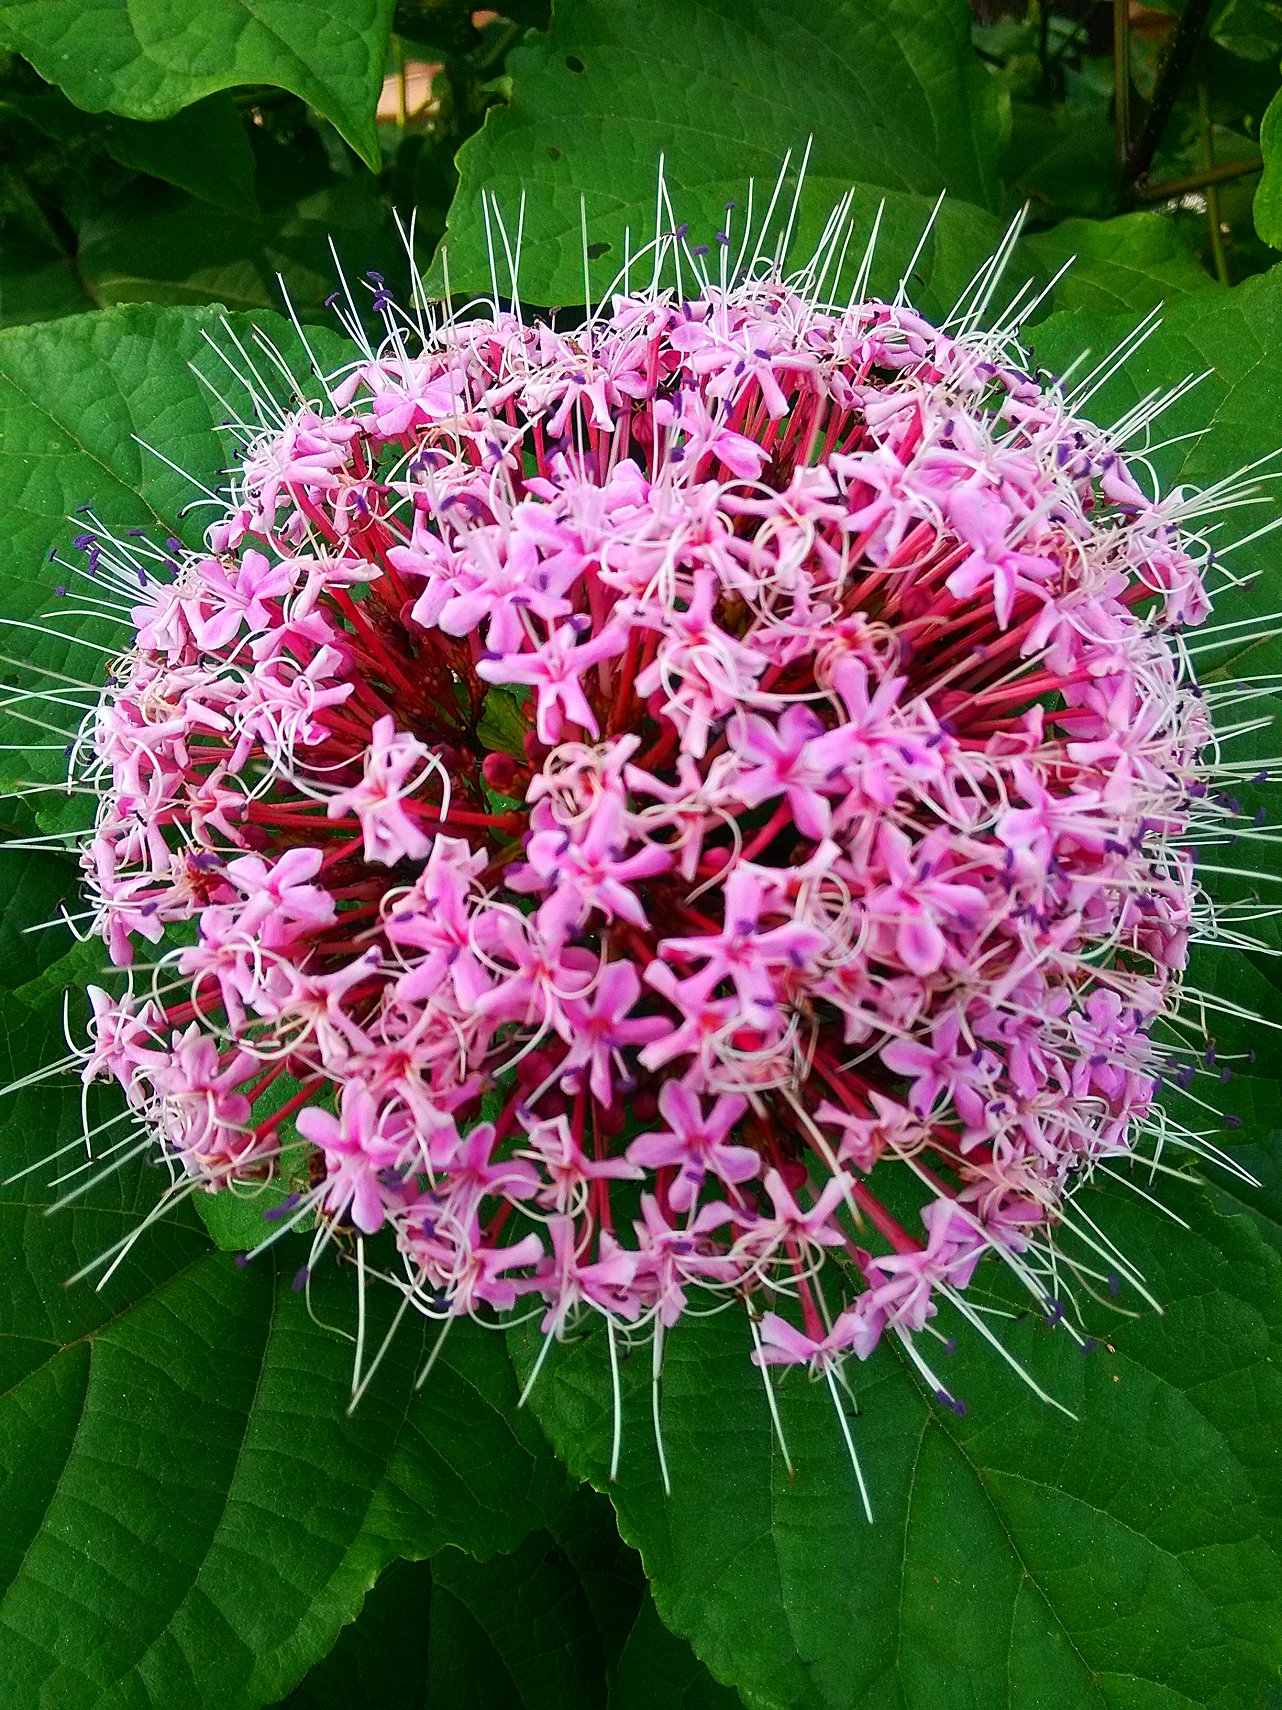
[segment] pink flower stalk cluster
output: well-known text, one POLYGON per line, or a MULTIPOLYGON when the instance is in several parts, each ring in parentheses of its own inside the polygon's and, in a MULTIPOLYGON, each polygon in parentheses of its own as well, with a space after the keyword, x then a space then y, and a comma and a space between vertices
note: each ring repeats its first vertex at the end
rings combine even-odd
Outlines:
POLYGON ((226 512, 168 582, 150 581, 81 758, 103 797, 85 867, 113 962, 132 971, 124 996, 97 991, 85 1077, 112 1077, 186 1177, 213 1191, 270 1179, 301 1138, 310 1162, 289 1222, 314 1214, 319 1239, 387 1233, 410 1301, 434 1317, 536 1312, 549 1339, 592 1312, 621 1332, 664 1334, 706 1292, 749 1305, 760 1362, 831 1370, 892 1333, 910 1342, 992 1249, 1044 1294, 1038 1245, 1098 1161, 1127 1155, 1155 1097, 1153 1027, 1183 966, 1196 884, 1183 835, 1208 725, 1169 636, 1208 611, 1200 576, 1167 503, 1147 496, 1108 433, 1072 416, 1058 390, 896 305, 823 310, 774 278, 683 299, 624 296, 569 333, 504 314, 453 320, 412 354, 397 336, 248 446, 226 512))

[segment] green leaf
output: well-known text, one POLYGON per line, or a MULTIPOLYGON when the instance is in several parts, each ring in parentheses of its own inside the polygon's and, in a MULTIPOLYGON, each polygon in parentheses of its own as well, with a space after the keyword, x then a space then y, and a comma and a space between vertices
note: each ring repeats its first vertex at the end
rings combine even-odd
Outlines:
POLYGON ((1225 0, 1214 11, 1210 27, 1212 36, 1231 52, 1250 59, 1276 60, 1282 52, 1282 7, 1274 0, 1225 0))
POLYGON ((25 985, 66 954, 69 940, 66 928, 59 925, 44 927, 45 922, 61 919, 62 912, 77 913, 80 907, 80 872, 77 860, 44 850, 37 852, 0 847, 0 988, 9 989, 25 985))
POLYGON ((232 375, 223 356, 245 373, 246 360, 235 348, 233 334, 255 355, 279 396, 289 385, 255 346, 256 330, 272 344, 303 391, 320 392, 311 374, 311 352, 324 364, 335 364, 351 356, 346 338, 312 329, 305 350, 289 323, 279 314, 223 315, 218 308, 170 309, 137 305, 77 319, 59 326, 10 329, 0 340, 0 430, 5 461, 0 479, 0 571, 9 579, 8 593, 26 589, 23 610, 37 609, 48 599, 53 573, 42 586, 31 568, 47 555, 51 534, 70 534, 68 514, 89 497, 121 527, 142 523, 199 542, 205 520, 189 507, 200 486, 214 481, 227 456, 227 442, 213 431, 226 419, 226 408, 196 375, 215 383, 231 408, 251 408, 248 392, 232 375), (163 451, 168 464, 138 442, 143 438, 163 451))
POLYGON ((4 266, 0 274, 0 328, 59 318, 88 310, 92 305, 76 272, 73 262, 45 244, 12 239, 6 234, 4 266))
POLYGON ((139 120, 164 120, 209 94, 244 84, 261 84, 291 90, 331 122, 372 169, 380 159, 374 116, 387 54, 393 0, 231 0, 0 0, 0 44, 22 54, 48 82, 58 84, 76 105, 91 113, 108 111, 139 120))
MULTIPOLYGON (((852 1424, 877 1515, 866 1525, 827 1388, 792 1373, 779 1402, 797 1476, 790 1480, 775 1441, 743 1317, 729 1313, 679 1326, 667 1342, 662 1420, 673 1494, 663 1496, 649 1420, 647 1361, 624 1368, 623 1461, 617 1485, 608 1486, 612 1405, 603 1336, 595 1335, 552 1358, 530 1401, 570 1468, 611 1492, 624 1536, 641 1550, 659 1612, 720 1678, 738 1686, 748 1704, 830 1710, 957 1703, 1027 1707, 1249 1705, 1282 1661, 1282 1599, 1279 1595, 1282 1391, 1276 1360, 1282 1326, 1282 1263, 1244 1220, 1218 1218, 1196 1194, 1170 1195, 1195 1227, 1168 1241, 1157 1234, 1157 1215, 1136 1199, 1091 1204, 1113 1239, 1142 1264, 1167 1313, 1105 1318, 1109 1343, 1087 1354, 1041 1324, 996 1322, 1003 1342, 1081 1420, 1078 1425, 1030 1398, 1012 1372, 964 1325, 946 1379, 970 1408, 961 1421, 937 1406, 888 1346, 850 1376, 860 1415, 852 1424)), ((519 1337, 518 1368, 529 1369, 539 1337, 519 1337)))
POLYGON ((480 1563, 452 1549, 436 1557, 432 1565, 432 1598, 429 1637, 429 1676, 433 1701, 467 1710, 599 1710, 606 1697, 605 1665, 590 1606, 569 1558, 546 1533, 533 1533, 510 1555, 480 1563))
POLYGON ((685 1643, 663 1627, 648 1596, 638 1555, 621 1543, 609 1501, 584 1487, 572 1496, 550 1531, 532 1533, 512 1554, 479 1564, 449 1549, 427 1564, 394 1563, 371 1591, 357 1620, 343 1631, 334 1649, 281 1706, 283 1710, 409 1710, 535 1710, 535 1706, 621 1710, 732 1710, 741 1700, 710 1678, 685 1643))
MULTIPOLYGON (((1215 1052, 1210 1062, 1201 1059, 1200 1041, 1191 1040, 1183 1061, 1198 1071, 1190 1089, 1192 1096, 1222 1109, 1233 1126, 1211 1137, 1253 1181, 1222 1167, 1208 1171, 1208 1184, 1221 1207, 1250 1213, 1266 1241, 1282 1251, 1282 1085, 1278 1081, 1275 1042, 1282 1008, 1276 924, 1264 920, 1252 929, 1261 942, 1273 925, 1272 954, 1251 954, 1207 944, 1195 945, 1187 979, 1190 990, 1208 999, 1207 1028, 1215 1052)), ((1281 864, 1274 847, 1257 843, 1251 851, 1251 864, 1276 874, 1281 864)), ((1194 1111, 1175 1081, 1165 1095, 1176 1117, 1189 1121, 1194 1111)), ((1205 1129, 1206 1110, 1197 1110, 1196 1122, 1205 1129)))
MULTIPOLYGON (((746 178, 756 173, 755 215, 759 221, 787 149, 797 158, 812 128, 815 140, 792 253, 800 256, 816 239, 831 207, 851 183, 858 188, 842 289, 848 288, 883 200, 871 289, 893 296, 943 186, 949 191, 908 283, 914 303, 930 314, 945 315, 1003 234, 994 172, 1003 136, 999 90, 974 79, 975 63, 950 5, 873 9, 854 0, 814 15, 717 6, 697 9, 672 30, 656 58, 648 13, 578 1, 559 10, 551 36, 510 56, 515 95, 460 152, 461 183, 445 234, 450 283, 464 289, 489 289, 489 245, 493 243, 499 294, 512 290, 508 258, 494 220, 487 240, 482 193, 493 197, 511 240, 523 193, 525 208, 517 288, 532 303, 574 303, 584 298, 580 195, 585 198, 593 289, 603 290, 624 262, 626 227, 634 251, 654 232, 655 168, 662 152, 673 211, 662 222, 689 221, 692 241, 712 245, 733 196, 730 232, 746 217, 746 178), (855 105, 829 76, 831 56, 858 56, 865 89, 855 105), (785 56, 786 73, 767 79, 766 54, 785 56), (931 33, 931 52, 920 51, 919 32, 931 33), (954 67, 950 82, 939 74, 946 56, 954 67), (812 49, 817 38, 828 42, 828 58, 812 49), (899 62, 909 51, 911 75, 899 62)), ((1022 240, 1009 267, 1008 298, 1027 274, 1044 283, 1072 256, 1078 257, 1048 307, 1140 308, 1213 285, 1173 220, 1149 212, 1103 221, 1075 220, 1022 240)), ((772 243, 791 208, 791 177, 772 226, 772 243)), ((1069 127, 1076 144, 1084 135, 1081 123, 1069 127)))
MULTIPOLYGON (((1223 1209, 1250 1212, 1265 1240, 1282 1252, 1282 1086, 1270 1077, 1247 1074, 1236 1077, 1231 1096, 1232 1107, 1243 1123, 1240 1131, 1233 1136, 1232 1159, 1255 1179, 1246 1183, 1220 1170, 1214 1171, 1213 1193, 1223 1209)), ((1276 1015, 1276 995, 1272 1009, 1276 1015)))
MULTIPOLYGON (((323 1266, 313 1280, 311 1305, 290 1287, 296 1250, 238 1269, 181 1216, 148 1231, 102 1293, 63 1280, 141 1221, 155 1198, 154 1172, 136 1164, 100 1181, 71 1207, 48 1217, 39 1171, 0 1192, 0 1239, 8 1258, 0 1291, 0 1494, 6 1518, 0 1549, 0 1674, 9 1703, 79 1710, 145 1704, 166 1710, 200 1704, 240 1710, 276 1701, 327 1651, 390 1559, 458 1547, 483 1555, 508 1551, 560 1510, 564 1481, 518 1399, 501 1341, 469 1327, 456 1328, 423 1390, 413 1388, 426 1336, 406 1324, 353 1417, 348 1416, 352 1345, 330 1327, 352 1322, 351 1267, 323 1266)), ((79 1132, 78 1092, 64 1083, 6 1100, 0 1169, 23 1168, 79 1132)), ((13 996, 0 1005, 0 1077, 6 1082, 62 1052, 56 1023, 13 996)), ((370 1337, 380 1337, 388 1290, 372 1293, 370 1337)))
POLYGON ((93 119, 47 85, 32 89, 12 78, 0 87, 0 112, 8 110, 36 127, 43 135, 54 140, 99 149, 124 166, 164 181, 241 216, 255 210, 254 159, 239 109, 229 94, 212 95, 168 119, 145 123, 109 116, 93 119))
MULTIPOLYGON (((745 180, 756 174, 758 219, 788 148, 797 160, 813 136, 802 241, 814 239, 829 207, 853 183, 862 187, 858 211, 865 230, 886 194, 888 253, 903 266, 936 193, 948 186, 941 233, 946 247, 981 208, 1001 207, 999 168, 1006 132, 1004 96, 970 51, 968 10, 961 0, 809 0, 784 8, 759 0, 716 0, 693 7, 628 0, 567 0, 556 8, 551 33, 508 56, 514 91, 510 106, 493 110, 459 154, 461 182, 446 237, 452 281, 469 290, 488 288, 481 190, 491 193, 514 234, 522 192, 527 196, 519 284, 525 300, 549 305, 583 301, 579 197, 585 194, 595 290, 603 289, 623 263, 625 226, 636 249, 654 234, 656 169, 663 153, 676 219, 690 223, 692 240, 713 245, 728 197, 740 198, 732 229, 743 229, 745 180)), ((500 247, 500 290, 509 285, 500 247)))
MULTIPOLYGON (((227 443, 213 431, 226 417, 225 407, 195 378, 191 365, 220 388, 231 407, 250 407, 245 389, 210 347, 210 339, 243 370, 244 364, 217 308, 198 311, 132 306, 55 325, 13 328, 0 335, 0 583, 6 612, 25 617, 45 609, 64 573, 43 567, 51 546, 67 544, 73 529, 68 515, 89 500, 115 528, 142 525, 198 543, 206 520, 190 504, 226 460, 227 443), (169 464, 139 443, 142 439, 162 450, 169 464)), ((290 325, 279 315, 229 316, 231 331, 252 348, 254 327, 261 328, 302 382, 309 364, 290 325)), ((340 360, 350 347, 334 336, 309 334, 321 360, 340 360)))
POLYGON ((712 1680, 683 1641, 661 1626, 646 1589, 639 1558, 620 1541, 609 1503, 585 1488, 573 1496, 551 1533, 531 1534, 513 1555, 478 1564, 450 1550, 433 1559, 428 1704, 503 1710, 554 1710, 581 1704, 585 1710, 641 1710, 648 1705, 698 1710, 729 1710, 741 1701, 712 1680))
POLYGON ((611 1689, 629 1638, 647 1594, 640 1557, 621 1540, 610 1503, 585 1485, 574 1493, 551 1529, 557 1544, 576 1573, 596 1627, 607 1678, 611 1689))
POLYGON ((1282 249, 1282 90, 1278 90, 1260 122, 1260 145, 1264 165, 1253 203, 1254 224, 1259 237, 1275 249, 1282 249))
MULTIPOLYGON (((272 1232, 282 1213, 285 1202, 308 1188, 308 1151, 304 1143, 284 1138, 275 1174, 270 1181, 230 1186, 227 1190, 196 1196, 195 1208, 218 1249, 241 1255, 253 1252, 272 1232)), ((295 1092, 297 1084, 282 1077, 264 1106, 264 1115, 269 1115, 286 1097, 284 1086, 295 1092)), ((314 1230, 314 1221, 309 1218, 299 1225, 300 1233, 314 1230)))
POLYGON ((1055 291, 1056 310, 1086 309, 1099 314, 1121 311, 1142 312, 1193 293, 1220 289, 1190 251, 1186 235, 1169 216, 1140 212, 1101 221, 1070 219, 1023 240, 1019 261, 1037 265, 1048 277, 1071 259, 1071 265, 1055 291))
POLYGON ((281 1710, 403 1710, 428 1710, 428 1623, 432 1592, 432 1572, 429 1562, 395 1562, 372 1588, 356 1621, 342 1631, 334 1648, 281 1705, 281 1710))
POLYGON ((1088 84, 1077 89, 1068 101, 1050 106, 1027 101, 1012 102, 1012 141, 1009 171, 1014 188, 1036 206, 1064 214, 1100 217, 1115 211, 1118 197, 1114 138, 1107 96, 1095 92, 1088 84))
POLYGON ((524 738, 530 727, 528 720, 523 714, 521 700, 515 691, 494 685, 486 693, 476 733, 486 748, 507 754, 521 760, 525 758, 524 738))
POLYGON ((663 1625, 648 1591, 642 1602, 620 1659, 611 1710, 737 1710, 742 1702, 738 1694, 714 1680, 687 1644, 663 1625))
POLYGON ((391 230, 387 210, 366 178, 330 180, 312 192, 264 209, 260 216, 216 212, 188 196, 154 194, 144 199, 131 189, 82 229, 77 263, 87 288, 103 308, 131 302, 204 305, 214 301, 238 310, 270 309, 281 302, 282 283, 300 317, 311 322, 326 316, 325 301, 336 287, 331 239, 357 270, 404 267, 404 252, 391 230))

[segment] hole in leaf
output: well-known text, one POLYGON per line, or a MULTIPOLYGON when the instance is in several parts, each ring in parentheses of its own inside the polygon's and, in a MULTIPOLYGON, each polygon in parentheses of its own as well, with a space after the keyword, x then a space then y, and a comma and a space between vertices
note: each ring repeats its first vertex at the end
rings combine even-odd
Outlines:
POLYGON ((568 69, 577 74, 581 74, 585 72, 586 68, 585 63, 576 55, 571 54, 566 56, 565 63, 568 69))
POLYGON ((612 245, 607 241, 592 243, 587 246, 586 253, 590 260, 598 259, 610 251, 612 245))
POLYGON ((560 148, 553 145, 549 145, 546 150, 547 154, 552 160, 556 161, 562 159, 562 152, 560 148))

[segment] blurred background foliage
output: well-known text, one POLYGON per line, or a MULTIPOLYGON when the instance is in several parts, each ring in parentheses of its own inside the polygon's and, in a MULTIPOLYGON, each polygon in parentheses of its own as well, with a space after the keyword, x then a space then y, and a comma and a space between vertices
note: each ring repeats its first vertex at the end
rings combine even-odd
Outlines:
MULTIPOLYGON (((218 41, 198 20, 200 0, 177 0, 193 11, 191 60, 209 71, 153 74, 154 46, 135 19, 136 40, 103 43, 104 70, 92 77, 62 0, 40 6, 0 0, 0 325, 36 321, 129 301, 253 308, 279 305, 279 274, 304 320, 322 319, 334 278, 330 244, 361 270, 395 266, 403 253, 396 222, 413 227, 417 261, 426 266, 437 248, 459 180, 454 156, 492 107, 511 98, 510 51, 550 26, 550 0, 513 0, 500 15, 451 0, 316 0, 315 40, 287 55, 268 41, 218 41)), ((1188 0, 1188 4, 1128 5, 1109 0, 972 0, 974 51, 1009 104, 1003 178, 1010 208, 1026 200, 1033 235, 1069 218, 1102 221, 1140 209, 1159 213, 1170 226, 1159 247, 1165 261, 1186 256, 1212 281, 1230 284, 1269 266, 1282 239, 1282 193, 1272 181, 1271 134, 1282 54, 1282 0, 1188 0)), ((766 8, 786 36, 790 7, 766 8)), ((141 0, 130 14, 161 11, 155 0, 141 0)), ((653 13, 655 32, 668 31, 664 7, 653 13)))
POLYGON ((1252 206, 1262 176, 1261 130, 1278 88, 1282 35, 1282 5, 1272 0, 1200 0, 1156 6, 1081 0, 1039 5, 1035 0, 976 0, 975 49, 1010 95, 1012 123, 1007 179, 1030 201, 1032 221, 1045 225, 1071 215, 1104 218, 1134 208, 1158 209, 1172 221, 1208 273, 1228 285, 1270 265, 1275 258, 1266 238, 1278 229, 1257 231, 1252 206))
MULTIPOLYGON (((280 305, 279 274, 303 320, 320 320, 335 277, 329 244, 367 270, 404 260, 394 215, 414 224, 416 254, 425 263, 436 247, 457 182, 453 154, 508 88, 504 70, 507 51, 528 30, 548 26, 550 0, 512 0, 508 15, 477 11, 454 0, 403 0, 372 33, 371 74, 347 111, 332 102, 328 113, 289 89, 266 81, 234 85, 150 122, 135 116, 127 95, 111 111, 87 112, 41 74, 56 70, 38 54, 0 53, 0 325, 40 320, 124 302, 219 303, 238 309, 280 305), (368 119, 373 148, 359 146, 368 119)), ((6 31, 8 9, 0 4, 0 47, 26 38, 6 31)), ((263 78, 275 69, 266 54, 263 78)))

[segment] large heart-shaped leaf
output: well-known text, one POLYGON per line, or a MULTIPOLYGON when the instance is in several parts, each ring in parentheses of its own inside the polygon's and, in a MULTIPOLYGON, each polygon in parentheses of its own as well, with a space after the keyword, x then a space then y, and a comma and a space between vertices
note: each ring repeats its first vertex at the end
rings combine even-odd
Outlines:
MULTIPOLYGON (((642 0, 567 0, 557 7, 551 32, 509 56, 514 95, 459 152, 461 183, 447 230, 451 277, 466 289, 487 288, 482 189, 494 197, 514 237, 521 195, 527 195, 518 284, 527 300, 544 304, 581 302, 584 295, 580 197, 585 194, 593 287, 601 290, 623 265, 625 226, 636 249, 655 232, 656 166, 665 152, 676 195, 675 219, 691 223, 692 241, 711 245, 726 221, 725 205, 756 174, 758 220, 788 149, 798 158, 812 139, 803 237, 852 183, 862 187, 857 213, 865 231, 884 195, 886 254, 903 268, 935 196, 946 187, 951 195, 919 268, 927 279, 938 272, 951 290, 972 254, 980 260, 1002 224, 990 211, 1003 205, 998 171, 1006 133, 1004 98, 969 48, 969 15, 962 0, 835 0, 776 7, 763 0, 707 0, 696 6, 657 11, 642 0)), ((731 221, 736 244, 748 210, 742 200, 731 221)), ((500 290, 510 282, 497 236, 500 290)))
MULTIPOLYGON (((64 1281, 143 1222, 157 1195, 153 1173, 136 1160, 113 1175, 73 1174, 61 1191, 94 1182, 72 1205, 47 1217, 46 1169, 27 1174, 0 1192, 0 1224, 7 1261, 0 1293, 0 1481, 6 1518, 0 1554, 0 1671, 10 1703, 73 1710, 131 1705, 247 1707, 273 1702, 327 1651, 389 1559, 424 1556, 449 1545, 481 1555, 507 1551, 560 1510, 565 1479, 522 1412, 501 1341, 469 1327, 450 1338, 425 1388, 413 1388, 425 1335, 402 1332, 353 1416, 348 1413, 353 1348, 339 1331, 353 1320, 350 1266, 316 1275, 309 1300, 289 1280, 298 1255, 268 1256, 238 1270, 188 1215, 149 1228, 103 1291, 64 1281)), ((25 1169, 79 1133, 79 1095, 66 1081, 11 1096, 0 1151, 4 1173, 25 1169)), ((6 1083, 60 1052, 58 1018, 25 1003, 24 989, 4 1000, 0 1021, 6 1083)), ((84 1163, 73 1147, 54 1167, 62 1175, 84 1163)), ((101 1169, 120 1127, 98 1137, 101 1169)))
POLYGON ((1193 292, 1219 289, 1190 251, 1187 234, 1171 220, 1158 214, 1139 212, 1104 220, 1069 219, 1023 240, 1012 268, 1016 273, 1023 264, 1050 275, 1072 260, 1054 295, 1054 308, 1063 310, 1081 308, 1097 313, 1145 311, 1193 292))
MULTIPOLYGON (((69 512, 90 501, 112 527, 144 525, 198 542, 205 520, 192 507, 227 457, 227 441, 212 430, 233 411, 249 408, 248 394, 210 343, 248 376, 246 348, 279 393, 289 385, 254 343, 255 329, 262 331, 300 382, 308 375, 311 360, 287 321, 279 315, 225 316, 217 307, 182 311, 138 305, 49 326, 11 327, 0 338, 0 516, 0 585, 6 614, 23 617, 45 608, 62 573, 42 567, 52 547, 67 544, 69 512), (222 393, 221 401, 197 376, 201 375, 222 393)), ((347 344, 320 330, 307 335, 321 361, 337 363, 348 351, 347 344)))
MULTIPOLYGON (((669 1338, 661 1415, 673 1495, 665 1498, 650 1437, 648 1372, 625 1373, 624 1460, 617 1485, 608 1486, 612 1409, 603 1337, 565 1352, 537 1384, 532 1404, 571 1468, 612 1491, 624 1536, 641 1550, 661 1616, 752 1705, 829 1710, 956 1703, 1018 1707, 1245 1705, 1282 1664, 1280 1378, 1276 1360, 1282 1328, 1282 1263, 1245 1221, 1218 1218, 1195 1196, 1175 1200, 1198 1226, 1171 1239, 1155 1235, 1156 1215, 1138 1201, 1103 1208, 1108 1232, 1142 1262, 1167 1314, 1113 1319, 1106 1343, 1088 1356, 1041 1325, 1000 1324, 1003 1342, 1081 1421, 1042 1408, 972 1332, 947 1364, 948 1382, 970 1407, 962 1421, 938 1407, 889 1348, 851 1377, 860 1415, 853 1428, 875 1505, 876 1523, 866 1524, 826 1386, 789 1381, 779 1405, 797 1476, 792 1480, 778 1451, 745 1323, 727 1315, 682 1327, 669 1338)), ((538 1338, 524 1337, 518 1364, 528 1370, 538 1338)))
MULTIPOLYGON (((557 9, 553 32, 510 56, 513 96, 460 151, 461 186, 450 212, 445 244, 450 284, 467 290, 513 292, 529 302, 569 304, 583 301, 585 260, 593 292, 603 291, 654 231, 689 223, 689 245, 707 248, 715 277, 723 232, 734 257, 749 211, 745 188, 755 174, 752 220, 760 228, 786 154, 793 158, 768 230, 767 252, 792 221, 797 165, 810 150, 791 255, 806 255, 834 204, 853 185, 852 228, 843 268, 834 261, 825 285, 837 295, 849 289, 875 221, 879 231, 870 273, 871 289, 892 295, 911 261, 910 293, 924 311, 946 315, 997 245, 1015 203, 1004 203, 999 180, 1007 122, 995 83, 978 69, 961 7, 948 0, 886 8, 858 0, 788 9, 722 4, 676 9, 668 26, 654 8, 576 0, 557 9), (663 155, 670 203, 656 209, 657 166, 663 155)), ((1107 220, 1074 220, 1018 244, 1000 306, 1028 276, 1043 285, 1073 255, 1077 261, 1039 313, 1053 306, 1140 309, 1212 284, 1176 223, 1148 212, 1107 220)), ((651 263, 641 260, 628 277, 646 283, 651 263)))
POLYGON ((264 84, 291 90, 331 121, 372 168, 380 162, 374 115, 388 48, 393 0, 210 0, 0 0, 0 44, 25 56, 48 82, 58 84, 74 103, 90 112, 109 111, 140 120, 166 119, 207 94, 242 84, 264 84))
MULTIPOLYGON (((1085 411, 1095 420, 1114 421, 1151 392, 1171 393, 1183 381, 1201 376, 1196 386, 1164 408, 1152 432, 1148 455, 1166 488, 1180 482, 1206 486, 1275 451, 1282 440, 1282 269, 1275 269, 1228 291, 1214 289, 1167 305, 1133 354, 1106 364, 1104 360, 1137 330, 1135 314, 1098 314, 1101 303, 1052 317, 1039 325, 1034 340, 1037 363, 1055 373, 1086 357, 1076 371, 1078 377, 1100 365, 1101 373, 1085 411)), ((1235 576, 1273 569, 1275 579, 1262 578, 1259 596, 1282 606, 1282 579, 1276 578, 1277 540, 1266 536, 1231 561, 1235 576)), ((1222 616, 1238 619, 1244 594, 1236 589, 1224 595, 1222 616)), ((1262 512, 1255 521, 1267 521, 1269 512, 1262 512)))

